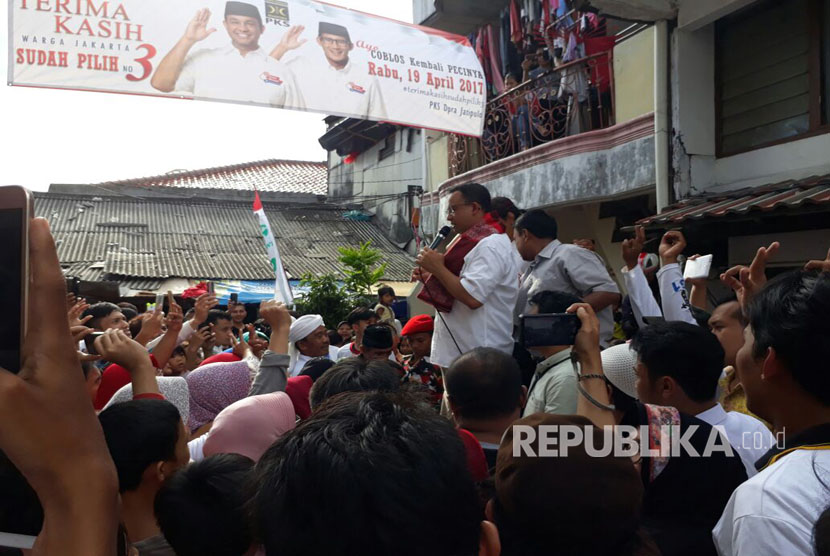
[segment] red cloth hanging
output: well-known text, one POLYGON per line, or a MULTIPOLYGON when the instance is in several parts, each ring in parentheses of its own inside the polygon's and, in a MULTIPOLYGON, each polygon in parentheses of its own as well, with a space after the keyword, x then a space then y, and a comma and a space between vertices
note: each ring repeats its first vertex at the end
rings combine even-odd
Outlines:
POLYGON ((487 25, 486 29, 487 41, 491 74, 491 81, 495 88, 498 94, 504 93, 505 87, 501 73, 502 64, 500 59, 498 46, 499 42, 497 38, 498 30, 494 30, 493 25, 487 25))
POLYGON ((585 51, 587 56, 607 52, 607 56, 599 56, 591 60, 589 64, 590 72, 590 78, 593 85, 603 92, 610 91, 611 81, 610 65, 611 61, 612 51, 615 44, 615 37, 585 37, 584 40, 585 51))
POLYGON ((519 46, 521 45, 523 38, 523 34, 520 17, 516 0, 510 0, 510 41, 519 46))

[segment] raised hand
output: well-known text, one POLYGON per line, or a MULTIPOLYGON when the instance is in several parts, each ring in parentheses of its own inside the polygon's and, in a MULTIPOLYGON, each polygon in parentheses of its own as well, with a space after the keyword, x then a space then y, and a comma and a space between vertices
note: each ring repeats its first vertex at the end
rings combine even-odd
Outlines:
POLYGON ((254 326, 251 323, 246 326, 248 333, 248 343, 252 351, 257 358, 261 358, 266 349, 268 348, 269 342, 263 339, 258 336, 254 326))
POLYGON ((274 329, 281 327, 291 327, 291 316, 288 308, 284 303, 271 299, 261 302, 259 309, 259 315, 274 329))
POLYGON ((152 368, 152 363, 145 347, 130 338, 120 330, 110 329, 96 339, 94 344, 97 352, 107 361, 118 364, 126 369, 131 373, 148 367, 152 368))
POLYGON ((160 303, 153 312, 144 313, 141 330, 136 339, 143 345, 152 340, 161 334, 164 321, 164 315, 162 306, 160 303))
POLYGON ((92 408, 68 325, 65 301, 65 280, 60 268, 54 242, 47 221, 39 217, 29 223, 29 253, 31 284, 29 300, 29 326, 24 343, 22 369, 17 375, 0 368, 0 447, 33 487, 44 508, 44 526, 34 545, 33 554, 55 554, 99 556, 115 554, 118 510, 117 476, 99 423, 92 408))
POLYGON ((68 311, 68 318, 70 327, 82 325, 89 321, 92 317, 92 314, 82 319, 81 316, 85 310, 90 306, 84 299, 77 299, 68 311))
POLYGON ((168 314, 165 320, 165 324, 168 332, 178 335, 182 328, 183 324, 183 313, 182 309, 174 300, 172 294, 168 292, 169 307, 168 314))
POLYGON ((199 325, 207 320, 208 314, 211 309, 217 306, 219 302, 214 293, 206 293, 199 296, 196 301, 194 309, 195 311, 192 321, 196 324, 192 327, 195 328, 199 325))
POLYGON ((197 11, 193 19, 189 22, 184 34, 184 39, 191 42, 198 42, 206 38, 216 31, 216 28, 207 28, 207 24, 210 18, 211 14, 210 10, 206 8, 197 11))
POLYGON ((804 269, 807 270, 818 270, 822 272, 830 272, 830 250, 828 250, 827 257, 823 260, 811 260, 806 263, 804 269))
POLYGON ((299 38, 305 28, 303 25, 297 25, 289 28, 289 29, 282 37, 280 41, 269 54, 272 57, 279 60, 288 52, 298 48, 307 42, 307 39, 301 39, 299 38))
POLYGON ((681 231, 667 231, 662 237, 658 252, 663 265, 676 263, 678 257, 683 251, 687 244, 681 231))
POLYGON ((232 353, 243 359, 252 353, 251 347, 244 339, 242 330, 240 330, 237 338, 231 334, 230 336, 233 347, 232 353))
POLYGON ((70 332, 72 336, 73 343, 76 345, 91 333, 95 330, 82 324, 81 325, 71 326, 70 328, 70 332))
POLYGON ((573 350, 578 356, 580 361, 586 361, 590 356, 599 355, 599 334, 600 328, 599 321, 592 307, 586 303, 576 303, 568 308, 566 312, 576 314, 580 320, 581 324, 580 328, 575 338, 573 350))
POLYGON ((622 256, 629 271, 637 267, 639 256, 643 250, 645 242, 645 229, 641 226, 635 226, 635 238, 622 241, 622 256))
POLYGON ((722 282, 734 290, 741 307, 745 310, 751 300, 765 284, 767 280, 765 272, 767 262, 780 248, 779 242, 773 242, 767 247, 759 248, 750 266, 738 265, 731 268, 720 276, 722 282))
POLYGON ((211 341, 213 337, 213 333, 209 327, 204 327, 194 332, 189 339, 188 346, 196 349, 207 343, 211 341))

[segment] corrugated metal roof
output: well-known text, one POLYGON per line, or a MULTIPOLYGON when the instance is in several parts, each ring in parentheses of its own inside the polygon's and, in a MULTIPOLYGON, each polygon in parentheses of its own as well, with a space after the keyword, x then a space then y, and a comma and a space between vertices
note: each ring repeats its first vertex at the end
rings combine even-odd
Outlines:
MULTIPOLYGON (((160 280, 171 277, 252 280, 267 280, 273 277, 257 222, 252 213, 252 203, 208 201, 140 200, 128 197, 104 197, 47 193, 35 193, 36 214, 48 219, 57 242, 59 258, 63 266, 72 268, 84 280, 86 275, 111 276, 160 280)), ((290 278, 298 278, 307 272, 318 274, 339 271, 337 247, 359 245, 368 240, 382 252, 389 280, 407 281, 414 261, 409 255, 390 242, 373 223, 343 219, 344 210, 337 207, 285 207, 266 203, 265 208, 278 243, 282 259, 290 278)))
POLYGON ((801 180, 794 180, 752 188, 747 188, 720 194, 707 194, 690 197, 668 207, 660 214, 641 219, 637 224, 648 227, 669 226, 687 220, 699 220, 722 217, 730 215, 744 215, 754 212, 766 212, 797 209, 806 206, 830 203, 830 175, 812 177, 801 180))
POLYGON ((325 162, 319 162, 271 159, 234 165, 187 171, 177 171, 155 176, 105 182, 96 185, 101 187, 112 186, 169 187, 190 189, 251 190, 255 187, 260 191, 275 192, 309 193, 319 195, 327 195, 327 166, 325 162))
POLYGON ((63 268, 66 276, 74 276, 85 282, 115 281, 129 289, 140 291, 156 291, 161 285, 164 280, 138 278, 116 277, 109 275, 105 275, 102 262, 98 263, 79 262, 68 265, 64 265, 63 268))

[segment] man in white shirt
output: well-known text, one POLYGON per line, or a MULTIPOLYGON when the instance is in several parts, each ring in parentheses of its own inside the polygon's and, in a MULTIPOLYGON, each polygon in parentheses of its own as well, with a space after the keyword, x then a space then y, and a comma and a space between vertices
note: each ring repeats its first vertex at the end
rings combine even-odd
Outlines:
POLYGON ((713 532, 714 541, 721 556, 814 554, 812 534, 815 523, 828 504, 828 478, 830 474, 830 321, 830 273, 797 271, 786 274, 765 285, 764 267, 767 258, 776 247, 761 249, 750 269, 736 267, 727 273, 727 279, 733 274, 741 277, 730 284, 736 289, 749 320, 745 333, 745 342, 736 355, 737 373, 746 394, 748 409, 774 425, 775 430, 783 433, 783 441, 756 463, 760 472, 735 490, 713 532))
MULTIPOLYGON (((369 62, 352 60, 349 55, 354 47, 347 28, 341 25, 320 21, 318 28, 318 34, 316 41, 323 51, 323 57, 299 56, 285 62, 293 71, 299 83, 300 90, 309 108, 373 120, 384 120, 388 118, 378 79, 370 73, 369 62)), ((295 26, 290 29, 269 56, 280 61, 288 51, 296 49, 306 43, 305 39, 298 39, 305 27, 295 26)))
POLYGON ((291 325, 289 333, 289 352, 290 360, 288 370, 289 376, 296 376, 301 372, 306 362, 317 357, 325 357, 336 361, 338 348, 330 346, 328 333, 321 315, 304 315, 294 321, 291 325))
POLYGON ((430 274, 443 286, 453 299, 450 312, 438 312, 432 342, 431 363, 447 368, 454 359, 476 347, 491 347, 510 355, 513 348, 513 325, 512 314, 518 291, 518 264, 512 253, 513 245, 505 234, 498 233, 484 223, 485 214, 491 210, 489 191, 481 184, 469 183, 450 189, 448 220, 461 238, 483 236, 464 257, 459 276, 447 268, 444 255, 428 248, 423 249, 416 261, 419 266, 413 273, 413 279, 422 279, 422 270, 430 274))
POLYGON ((614 325, 612 307, 621 301, 619 288, 610 276, 600 257, 594 252, 572 244, 562 244, 557 238, 558 228, 556 220, 542 209, 533 209, 524 213, 515 223, 514 235, 517 248, 524 261, 533 261, 522 276, 517 302, 514 311, 514 324, 518 324, 518 315, 530 313, 528 300, 538 291, 563 291, 579 297, 591 305, 600 321, 600 343, 606 347, 612 338, 614 325))
POLYGON ((713 426, 720 425, 729 443, 741 458, 749 477, 757 473, 754 465, 775 443, 774 438, 765 425, 753 417, 737 412, 726 412, 717 402, 717 384, 721 374, 724 357, 723 349, 715 336, 703 327, 682 322, 653 323, 639 330, 630 345, 638 356, 636 371, 637 380, 636 387, 639 400, 644 403, 675 407, 682 413, 693 415, 713 426))
POLYGON ((259 11, 253 4, 229 0, 226 4, 223 24, 231 40, 231 44, 221 48, 203 49, 190 53, 194 45, 211 35, 217 29, 206 27, 210 17, 210 9, 200 9, 189 23, 183 36, 162 60, 151 79, 152 87, 163 92, 179 91, 191 93, 196 97, 271 105, 277 107, 304 108, 305 104, 290 70, 278 61, 270 57, 259 45, 259 38, 265 30, 259 11))

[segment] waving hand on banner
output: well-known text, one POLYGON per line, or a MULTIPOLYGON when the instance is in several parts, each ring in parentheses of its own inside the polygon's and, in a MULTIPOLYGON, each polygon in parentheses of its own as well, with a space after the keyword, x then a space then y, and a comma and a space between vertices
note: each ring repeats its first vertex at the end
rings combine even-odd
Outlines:
POLYGON ((301 25, 296 25, 289 28, 289 29, 283 36, 280 41, 269 54, 273 59, 280 60, 289 51, 297 49, 307 42, 307 39, 300 40, 299 37, 305 29, 305 27, 301 25))
POLYGON ((204 40, 217 30, 215 27, 208 29, 207 24, 211 16, 210 10, 206 8, 197 11, 193 19, 189 22, 184 34, 184 39, 195 43, 204 40))

